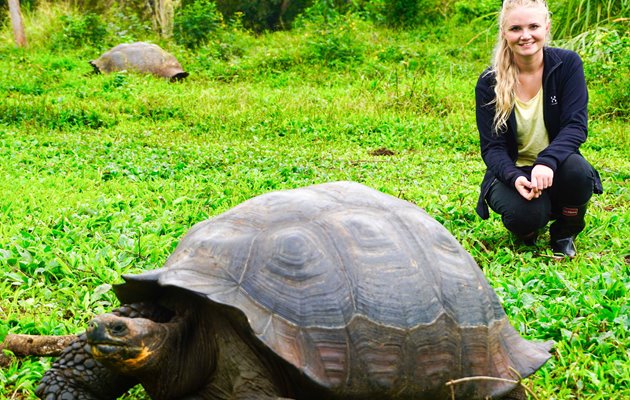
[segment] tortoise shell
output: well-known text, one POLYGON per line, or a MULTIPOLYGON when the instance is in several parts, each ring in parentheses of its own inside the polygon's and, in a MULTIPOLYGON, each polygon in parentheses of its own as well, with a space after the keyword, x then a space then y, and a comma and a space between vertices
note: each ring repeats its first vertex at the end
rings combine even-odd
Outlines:
MULTIPOLYGON (((549 357, 550 343, 533 343, 522 338, 510 324, 496 295, 473 259, 446 229, 417 206, 357 183, 336 182, 261 195, 249 200, 220 215, 197 224, 188 232, 162 269, 125 277, 126 283, 115 288, 121 301, 136 301, 143 285, 175 286, 197 293, 216 303, 239 310, 246 318, 252 333, 266 346, 315 382, 341 395, 355 396, 380 394, 384 397, 404 395, 419 399, 450 398, 449 380, 467 377, 486 376, 510 379, 532 375, 549 357)), ((514 388, 514 384, 496 381, 473 380, 456 386, 457 395, 470 399, 499 396, 514 388)))
POLYGON ((157 45, 143 42, 135 42, 137 43, 120 44, 106 52, 97 59, 90 62, 96 72, 103 73, 109 73, 117 71, 130 70, 134 70, 138 72, 149 73, 174 80, 184 79, 189 74, 183 70, 182 67, 175 57, 161 48, 157 45))

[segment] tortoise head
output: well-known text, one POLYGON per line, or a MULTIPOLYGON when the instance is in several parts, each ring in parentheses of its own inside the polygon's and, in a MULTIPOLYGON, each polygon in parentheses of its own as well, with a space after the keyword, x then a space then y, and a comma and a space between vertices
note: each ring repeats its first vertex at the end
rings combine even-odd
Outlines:
POLYGON ((122 373, 133 375, 145 370, 157 362, 162 344, 169 338, 168 328, 163 324, 143 318, 134 318, 122 317, 112 314, 105 314, 97 317, 90 322, 87 331, 87 340, 94 358, 105 365, 122 373))

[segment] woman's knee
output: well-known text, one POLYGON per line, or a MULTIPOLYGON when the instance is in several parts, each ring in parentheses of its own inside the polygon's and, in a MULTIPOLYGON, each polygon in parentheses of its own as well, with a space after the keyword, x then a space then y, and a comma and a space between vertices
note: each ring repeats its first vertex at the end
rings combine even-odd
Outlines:
POLYGON ((540 229, 544 227, 549 222, 550 214, 549 207, 539 205, 532 207, 516 207, 506 211, 501 215, 504 226, 510 231, 518 235, 525 235, 540 229))
POLYGON ((554 197, 559 199, 562 203, 573 204, 582 204, 588 201, 592 195, 594 184, 593 170, 591 165, 579 154, 573 154, 566 159, 560 166, 556 172, 554 179, 554 197))
POLYGON ((488 197, 488 204, 496 213, 500 214, 504 225, 508 230, 518 235, 525 235, 541 228, 545 226, 549 220, 549 216, 551 212, 551 204, 550 199, 545 193, 537 199, 531 200, 526 200, 513 188, 511 188, 502 183, 498 182, 490 189, 488 197))
POLYGON ((577 186, 583 186, 588 185, 591 189, 593 185, 593 170, 591 165, 579 154, 574 154, 570 156, 560 165, 555 174, 554 183, 561 184, 568 186, 572 185, 577 186))

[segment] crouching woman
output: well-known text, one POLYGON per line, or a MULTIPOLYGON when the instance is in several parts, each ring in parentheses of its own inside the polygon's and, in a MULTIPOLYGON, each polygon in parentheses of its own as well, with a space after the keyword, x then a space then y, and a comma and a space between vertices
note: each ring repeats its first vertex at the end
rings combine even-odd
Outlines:
POLYGON ((505 0, 499 16, 499 37, 495 48, 492 66, 481 74, 476 85, 476 118, 480 139, 481 155, 487 167, 476 211, 484 220, 489 217, 488 206, 500 215, 506 228, 529 245, 535 244, 538 233, 549 221, 554 220, 550 227, 551 246, 555 255, 573 258, 576 254, 574 239, 584 228, 587 205, 593 193, 602 193, 602 187, 598 172, 579 153, 579 147, 587 138, 587 112, 588 96, 582 62, 575 52, 546 46, 550 30, 550 14, 544 0, 505 0))

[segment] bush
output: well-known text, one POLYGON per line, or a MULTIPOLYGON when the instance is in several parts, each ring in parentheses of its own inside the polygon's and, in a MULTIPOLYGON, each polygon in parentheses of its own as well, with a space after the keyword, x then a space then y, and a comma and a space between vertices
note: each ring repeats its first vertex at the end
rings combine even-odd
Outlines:
POLYGON ((454 3, 454 18, 462 22, 467 22, 476 18, 489 19, 496 20, 496 16, 502 6, 495 0, 481 0, 477 1, 461 0, 454 3))
POLYGON ((385 18, 389 26, 411 26, 416 24, 419 11, 419 0, 392 0, 387 2, 386 1, 385 14, 385 18))
MULTIPOLYGON (((103 13, 107 11, 116 5, 116 0, 73 0, 69 3, 78 10, 83 11, 98 13, 103 13)), ((134 5, 134 1, 120 2, 122 3, 126 3, 130 5, 134 5)))
POLYGON ((109 29, 110 33, 114 38, 115 44, 123 42, 147 41, 151 41, 154 33, 152 25, 148 17, 138 13, 129 8, 118 7, 111 9, 108 13, 109 29))
POLYGON ((99 45, 103 43, 108 33, 106 25, 98 14, 88 13, 80 16, 70 14, 61 16, 62 24, 62 37, 57 40, 58 44, 61 40, 60 47, 64 48, 69 46, 76 47, 83 45, 99 45))
POLYGON ((218 11, 215 3, 208 0, 200 0, 198 1, 189 3, 177 10, 174 19, 174 30, 173 35, 176 42, 190 49, 195 49, 207 43, 216 31, 221 29, 223 22, 223 15, 218 11))
POLYGON ((384 24, 391 27, 410 27, 419 25, 435 19, 445 15, 448 8, 449 0, 365 0, 356 2, 354 9, 371 21, 384 24))
POLYGON ((630 120, 630 76, 626 73, 619 72, 630 70, 630 38, 612 29, 600 28, 585 32, 568 41, 561 43, 565 47, 570 48, 580 53, 583 59, 586 78, 593 98, 591 102, 591 113, 594 118, 604 118, 617 117, 623 120, 630 120))
POLYGON ((216 3, 218 8, 228 20, 239 14, 242 16, 243 27, 258 32, 269 30, 276 30, 289 28, 294 20, 302 11, 313 3, 313 0, 294 0, 287 2, 280 0, 217 0, 216 3))
POLYGON ((363 60, 364 48, 363 41, 358 37, 356 28, 357 18, 352 14, 340 14, 330 0, 318 0, 313 5, 305 11, 304 15, 297 20, 296 24, 306 32, 307 38, 306 43, 305 58, 312 62, 337 67, 355 61, 363 60))

